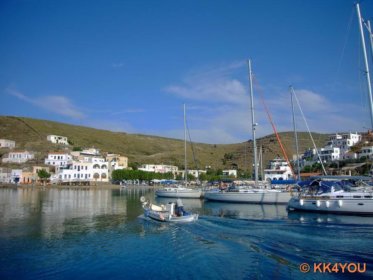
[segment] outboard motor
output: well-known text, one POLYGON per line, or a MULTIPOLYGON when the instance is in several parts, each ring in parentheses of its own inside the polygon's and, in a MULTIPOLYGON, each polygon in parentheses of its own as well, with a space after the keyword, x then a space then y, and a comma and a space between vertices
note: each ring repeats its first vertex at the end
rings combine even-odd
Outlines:
POLYGON ((173 202, 169 202, 167 205, 167 210, 170 214, 171 215, 175 215, 175 203, 173 202))

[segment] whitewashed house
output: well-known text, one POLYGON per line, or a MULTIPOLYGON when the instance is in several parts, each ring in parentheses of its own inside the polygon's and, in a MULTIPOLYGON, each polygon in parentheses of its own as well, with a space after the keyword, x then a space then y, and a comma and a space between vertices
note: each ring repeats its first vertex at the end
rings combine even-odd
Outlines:
POLYGON ((106 159, 106 160, 109 164, 110 169, 112 170, 123 169, 127 169, 128 167, 128 157, 122 156, 118 154, 107 154, 106 159))
POLYGON ((112 172, 115 170, 127 169, 128 167, 128 157, 122 156, 118 154, 107 154, 106 159, 106 160, 108 163, 109 173, 109 177, 112 178, 112 172))
POLYGON ((30 152, 26 151, 12 151, 14 152, 9 152, 2 160, 3 163, 24 163, 34 158, 34 154, 30 152))
MULTIPOLYGON (((350 151, 351 147, 358 143, 362 138, 361 134, 355 133, 338 133, 330 136, 328 141, 325 147, 325 149, 335 148, 339 148, 339 155, 338 157, 333 159, 333 158, 329 159, 330 161, 342 159, 346 159, 345 155, 350 151)), ((334 157, 336 152, 336 151, 332 152, 329 149, 329 153, 334 153, 334 157)))
POLYGON ((3 183, 10 183, 11 181, 11 169, 7 168, 1 168, 0 166, 0 182, 3 183))
POLYGON ((47 140, 55 144, 58 144, 69 145, 68 142, 68 138, 63 136, 53 135, 48 135, 47 138, 47 140))
POLYGON ((358 156, 360 158, 358 159, 365 157, 367 159, 373 159, 373 146, 364 146, 366 147, 362 147, 360 152, 358 156))
MULTIPOLYGON (((318 154, 323 162, 329 162, 357 158, 357 154, 351 153, 351 147, 355 145, 360 142, 362 138, 361 134, 355 133, 337 133, 329 136, 328 141, 324 147, 318 150, 318 154)), ((303 167, 306 165, 311 165, 316 162, 319 162, 319 159, 315 149, 308 149, 303 155, 300 161, 300 166, 303 167)))
POLYGON ((222 173, 224 176, 230 176, 236 178, 237 178, 237 170, 233 170, 233 169, 231 170, 223 170, 222 173))
POLYGON ((320 149, 319 154, 322 161, 325 162, 335 161, 341 159, 341 153, 340 148, 336 147, 328 146, 327 147, 320 149))
POLYGON ((12 169, 11 172, 10 182, 13 183, 20 183, 22 179, 22 175, 23 171, 22 169, 12 169))
POLYGON ((177 166, 167 165, 146 164, 142 164, 138 169, 146 172, 165 173, 171 172, 171 173, 175 174, 178 172, 178 168, 177 166))
MULTIPOLYGON (((193 177, 198 178, 202 173, 206 174, 207 171, 205 170, 187 170, 188 175, 192 175, 193 177)), ((185 171, 183 170, 179 170, 178 172, 177 170, 177 175, 178 175, 182 178, 184 178, 185 171)))
POLYGON ((291 179, 293 175, 292 172, 291 168, 286 160, 285 160, 281 158, 276 158, 274 159, 269 161, 268 165, 264 171, 264 180, 266 181, 279 180, 287 180, 291 179))
POLYGON ((79 153, 82 155, 91 156, 96 156, 100 155, 100 150, 95 148, 88 148, 90 149, 85 149, 79 153))
POLYGON ((9 148, 11 149, 15 148, 16 142, 12 140, 4 139, 0 139, 0 148, 9 148))
POLYGON ((65 167, 60 166, 56 166, 56 173, 51 180, 54 182, 77 182, 81 181, 88 182, 109 182, 108 166, 108 162, 104 158, 98 157, 93 157, 86 161, 82 160, 78 161, 73 160, 72 162, 65 167))
POLYGON ((45 160, 45 164, 47 165, 60 166, 64 167, 71 163, 72 161, 72 156, 69 154, 65 152, 51 152, 53 153, 48 153, 48 157, 45 160))
POLYGON ((100 156, 100 150, 99 150, 95 148, 88 148, 90 149, 85 149, 81 151, 73 151, 70 153, 73 157, 74 160, 80 160, 87 161, 89 158, 97 156, 100 156))

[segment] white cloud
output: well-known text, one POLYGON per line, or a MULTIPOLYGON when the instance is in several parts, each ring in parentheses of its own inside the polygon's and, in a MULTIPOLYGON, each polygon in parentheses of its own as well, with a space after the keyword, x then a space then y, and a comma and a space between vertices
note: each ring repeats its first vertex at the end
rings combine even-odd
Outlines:
MULTIPOLYGON (((204 69, 200 72, 196 71, 187 75, 178 83, 174 83, 165 88, 167 92, 193 102, 193 106, 200 110, 194 110, 190 127, 193 141, 211 143, 228 143, 241 142, 252 138, 251 122, 250 101, 248 90, 248 83, 245 79, 247 70, 243 68, 245 62, 242 62, 212 69, 204 69), (238 69, 241 73, 234 73, 238 69)), ((362 111, 357 104, 344 103, 343 99, 329 100, 326 94, 304 88, 296 90, 296 94, 311 132, 330 133, 345 131, 360 131, 363 126, 360 120, 364 119, 362 111)), ((256 132, 257 137, 262 137, 274 133, 261 99, 262 94, 278 132, 289 131, 293 130, 291 101, 288 89, 277 86, 259 86, 254 79, 255 120, 259 125, 256 132)), ((297 127, 298 131, 307 131, 305 123, 295 102, 294 102, 297 127)), ((165 132, 166 136, 182 138, 182 130, 165 132)))
POLYGON ((237 79, 231 77, 233 71, 241 67, 245 64, 241 62, 236 62, 228 65, 219 67, 216 69, 205 69, 200 72, 195 72, 188 75, 184 78, 181 84, 175 84, 165 87, 165 91, 174 95, 193 100, 213 102, 235 104, 239 104, 246 101, 245 100, 247 93, 243 84, 237 79))
POLYGON ((5 90, 7 93, 16 97, 21 100, 43 109, 60 115, 70 117, 76 119, 80 119, 86 116, 76 108, 69 99, 63 96, 46 96, 34 98, 31 98, 16 90, 9 88, 5 90))
POLYGON ((124 65, 124 63, 120 62, 116 63, 112 63, 111 67, 112 65, 112 68, 122 68, 124 65))

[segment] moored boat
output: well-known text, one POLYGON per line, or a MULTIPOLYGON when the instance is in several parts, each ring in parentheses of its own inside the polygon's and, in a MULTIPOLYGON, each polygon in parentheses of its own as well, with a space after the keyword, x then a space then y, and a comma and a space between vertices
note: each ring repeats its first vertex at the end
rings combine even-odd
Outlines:
POLYGON ((206 191, 204 196, 207 200, 225 202, 247 203, 266 204, 287 204, 291 197, 291 192, 286 190, 268 189, 260 189, 241 188, 237 189, 219 190, 206 191))
POLYGON ((173 198, 200 198, 202 194, 202 192, 200 189, 196 189, 188 188, 178 185, 176 186, 172 186, 159 189, 155 191, 156 196, 160 197, 173 198))
MULTIPOLYGON (((236 187, 231 187, 226 190, 216 190, 206 191, 203 198, 214 201, 227 202, 246 203, 269 204, 287 204, 291 197, 291 192, 287 189, 275 189, 265 188, 258 180, 258 173, 257 152, 255 131, 258 124, 255 122, 254 111, 253 86, 252 79, 251 62, 249 59, 248 61, 250 88, 251 114, 253 141, 253 156, 254 168, 255 186, 253 187, 244 186, 236 187)), ((289 179, 288 175, 281 170, 280 177, 271 177, 268 179, 289 179), (285 174, 285 178, 281 177, 285 174)), ((279 167, 279 163, 276 161, 276 168, 279 167)))
POLYGON ((288 204, 288 211, 304 211, 324 213, 344 214, 365 215, 373 215, 373 187, 360 181, 353 181, 354 177, 347 178, 348 180, 337 177, 330 176, 326 178, 316 177, 306 182, 301 191, 298 195, 291 198, 288 204))
POLYGON ((188 183, 187 157, 186 140, 187 142, 186 132, 187 128, 186 123, 186 112, 185 103, 184 105, 184 168, 185 166, 184 175, 184 186, 179 185, 167 187, 160 189, 155 192, 156 196, 160 197, 173 198, 200 198, 202 194, 202 190, 200 189, 195 189, 189 188, 187 187, 188 183))
POLYGON ((142 202, 142 206, 144 210, 144 216, 153 220, 161 222, 168 222, 181 223, 192 222, 198 220, 199 215, 187 212, 183 208, 183 204, 179 198, 176 203, 174 202, 170 202, 166 205, 157 205, 153 204, 148 201, 142 196, 139 200, 142 202))

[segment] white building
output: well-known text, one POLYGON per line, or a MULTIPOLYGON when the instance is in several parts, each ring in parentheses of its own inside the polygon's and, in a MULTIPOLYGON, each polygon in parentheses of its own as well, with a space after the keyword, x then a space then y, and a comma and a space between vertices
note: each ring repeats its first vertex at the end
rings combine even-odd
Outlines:
POLYGON ((108 162, 104 159, 100 157, 93 157, 86 161, 82 160, 78 161, 73 161, 65 167, 56 166, 56 175, 52 179, 53 182, 57 182, 61 181, 66 182, 76 182, 80 181, 101 182, 109 182, 108 166, 108 162))
POLYGON ((106 159, 107 162, 108 160, 110 170, 127 169, 128 167, 128 157, 122 156, 118 154, 107 154, 106 159))
POLYGON ((34 158, 34 154, 27 151, 16 151, 12 152, 9 152, 2 160, 3 163, 24 163, 28 161, 29 160, 34 158))
POLYGON ((15 143, 16 145, 15 141, 11 140, 4 139, 0 139, 0 148, 8 148, 12 149, 15 148, 15 143))
POLYGON ((11 169, 7 168, 1 168, 0 166, 0 182, 3 183, 10 183, 11 181, 11 169))
MULTIPOLYGON (((318 150, 318 154, 323 162, 328 162, 342 160, 353 159, 358 157, 355 153, 351 153, 351 147, 355 145, 360 142, 362 138, 361 134, 355 133, 337 133, 330 136, 328 141, 324 147, 318 150)), ((315 149, 308 149, 303 155, 300 161, 301 168, 307 165, 311 165, 316 162, 319 162, 319 159, 315 149)))
POLYGON ((162 165, 148 164, 144 164, 139 167, 138 170, 140 170, 148 172, 162 173, 166 173, 170 172, 174 174, 175 174, 178 172, 178 168, 177 166, 167 165, 162 165))
POLYGON ((277 158, 270 161, 267 167, 264 171, 264 180, 266 181, 279 180, 287 180, 292 179, 293 175, 292 170, 287 161, 283 159, 277 158))
POLYGON ((237 170, 231 169, 233 170, 223 170, 222 173, 224 176, 228 176, 232 177, 237 178, 237 170))
POLYGON ((47 140, 55 144, 58 144, 69 145, 68 142, 68 138, 63 136, 53 135, 48 135, 47 138, 47 140))
MULTIPOLYGON (((341 155, 340 148, 336 147, 332 147, 331 146, 323 148, 319 150, 320 159, 324 162, 336 161, 340 159, 341 159, 341 155)), ((348 152, 349 151, 346 151, 346 155, 348 152)))
POLYGON ((90 149, 85 149, 79 153, 82 155, 83 153, 83 155, 92 156, 96 156, 100 155, 100 150, 95 148, 88 148, 90 149))
POLYGON ((72 157, 71 155, 64 152, 51 152, 53 153, 49 153, 47 158, 45 160, 45 164, 47 165, 60 166, 64 167, 71 163, 72 161, 72 157))
MULTIPOLYGON (((205 170, 187 170, 188 175, 192 175, 193 177, 197 178, 202 174, 206 174, 207 171, 205 170)), ((177 175, 178 175, 182 178, 184 178, 185 170, 179 170, 181 171, 177 171, 177 175)))
MULTIPOLYGON (((334 160, 345 159, 345 154, 346 154, 350 151, 351 147, 358 143, 362 138, 361 134, 355 133, 338 133, 330 136, 325 148, 339 148, 339 154, 340 152, 338 159, 334 159, 334 160)), ((329 160, 333 161, 333 158, 329 160)))
POLYGON ((365 157, 367 159, 373 159, 373 146, 366 146, 361 148, 361 151, 358 156, 360 158, 358 159, 365 157))
POLYGON ((106 159, 107 163, 108 161, 109 173, 109 177, 112 178, 112 172, 115 170, 127 169, 128 167, 128 157, 122 156, 118 154, 107 154, 106 159))
POLYGON ((23 170, 21 169, 12 169, 11 171, 10 182, 13 183, 17 183, 21 182, 22 176, 22 174, 23 170))

